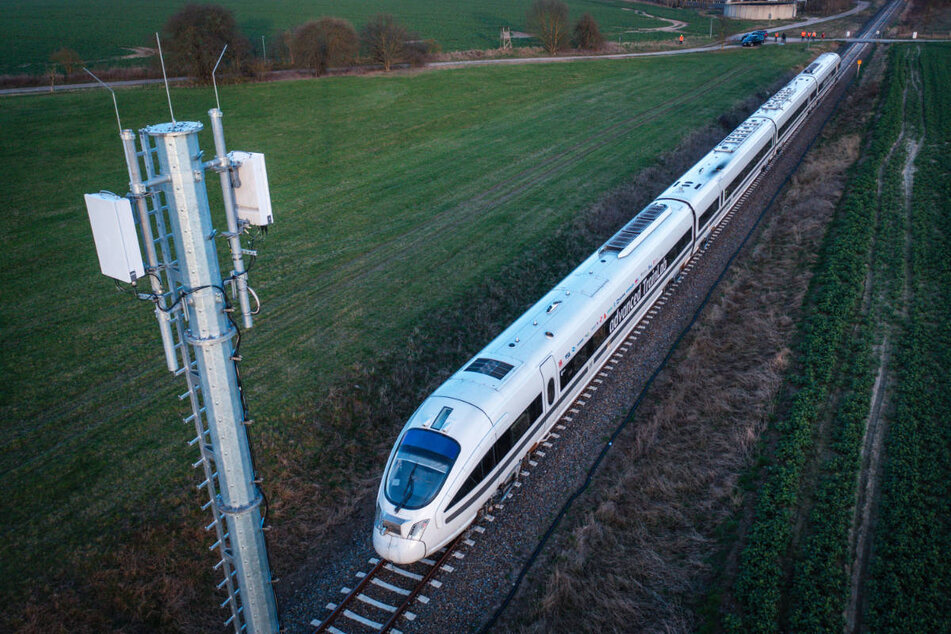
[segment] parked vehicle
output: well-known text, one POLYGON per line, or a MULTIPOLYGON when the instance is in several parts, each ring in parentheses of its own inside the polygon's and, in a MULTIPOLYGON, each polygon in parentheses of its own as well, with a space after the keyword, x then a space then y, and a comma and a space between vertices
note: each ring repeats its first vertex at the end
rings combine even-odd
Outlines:
POLYGON ((765 42, 765 37, 764 32, 760 31, 756 31, 745 35, 741 41, 742 46, 747 47, 747 46, 751 47, 761 45, 765 42))

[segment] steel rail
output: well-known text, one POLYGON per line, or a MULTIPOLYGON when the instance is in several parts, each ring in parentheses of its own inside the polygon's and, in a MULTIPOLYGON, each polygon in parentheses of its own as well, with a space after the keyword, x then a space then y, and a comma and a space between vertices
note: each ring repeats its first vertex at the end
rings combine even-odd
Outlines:
POLYGON ((371 581, 385 566, 388 562, 384 560, 380 560, 374 567, 350 592, 314 630, 312 630, 312 634, 316 634, 327 631, 330 626, 357 598, 371 581))
POLYGON ((440 558, 423 577, 379 631, 385 633, 394 627, 400 617, 415 600, 424 587, 431 581, 436 574, 445 564, 452 555, 462 540, 465 533, 463 532, 452 541, 440 558))

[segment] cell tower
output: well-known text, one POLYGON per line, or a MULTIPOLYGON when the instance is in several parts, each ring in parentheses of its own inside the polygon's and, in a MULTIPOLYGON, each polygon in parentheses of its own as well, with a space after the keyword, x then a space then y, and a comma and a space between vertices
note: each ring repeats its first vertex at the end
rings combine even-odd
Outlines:
POLYGON ((205 528, 216 536, 210 548, 221 554, 214 567, 223 577, 218 586, 228 594, 221 607, 231 610, 224 626, 233 626, 236 632, 278 632, 279 624, 263 529, 261 506, 264 499, 255 476, 246 427, 250 422, 238 372, 240 337, 234 314, 239 313, 244 328, 249 328, 260 306, 249 284, 243 256, 255 257, 256 252, 242 246, 242 238, 253 226, 264 227, 274 222, 263 154, 226 151, 220 107, 209 110, 216 157, 203 163, 198 141, 201 122, 175 121, 169 98, 171 122, 147 126, 136 133, 123 127, 115 108, 130 181, 130 192, 124 198, 105 191, 84 196, 102 272, 120 282, 132 283, 137 298, 153 302, 168 370, 184 378, 188 389, 178 398, 189 401, 192 413, 182 420, 195 426, 196 435, 188 444, 197 448, 200 457, 192 465, 202 473, 200 486, 209 496, 202 509, 210 510, 213 520, 205 528), (219 173, 228 230, 220 233, 213 227, 205 182, 206 170, 219 173), (230 250, 233 270, 223 278, 216 248, 216 239, 225 239, 230 250), (147 277, 149 290, 139 288, 147 277))

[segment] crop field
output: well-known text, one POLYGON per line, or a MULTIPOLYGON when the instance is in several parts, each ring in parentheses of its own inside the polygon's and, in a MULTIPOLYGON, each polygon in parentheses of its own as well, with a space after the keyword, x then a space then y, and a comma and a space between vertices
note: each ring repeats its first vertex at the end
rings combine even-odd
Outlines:
MULTIPOLYGON (((51 52, 63 47, 73 48, 84 60, 107 62, 129 53, 128 48, 139 46, 154 47, 154 31, 161 31, 167 19, 185 4, 186 0, 166 0, 162 2, 130 3, 119 0, 40 0, 36 1, 0 0, 0 13, 5 17, 0 26, 0 73, 42 72, 51 52)), ((527 32, 526 15, 531 0, 488 0, 476 3, 459 0, 446 0, 436 3, 426 0, 382 0, 375 2, 352 0, 274 0, 264 3, 247 0, 224 0, 219 3, 234 11, 239 26, 260 55, 262 35, 268 42, 269 52, 276 49, 280 32, 321 16, 332 15, 350 20, 358 28, 372 15, 382 12, 391 13, 422 38, 436 40, 443 51, 493 48, 499 46, 499 27, 509 26, 515 31, 527 32)), ((620 35, 628 42, 636 30, 668 26, 668 22, 647 17, 635 11, 688 22, 687 35, 706 35, 710 18, 701 18, 696 11, 667 8, 615 0, 567 0, 572 23, 586 12, 594 17, 606 38, 613 41, 620 35)), ((537 44, 536 40, 512 39, 517 47, 522 41, 537 44)), ((747 23, 731 23, 731 28, 743 28, 747 23)))
POLYGON ((896 352, 898 383, 895 390, 895 411, 888 423, 879 522, 874 534, 874 553, 870 566, 872 582, 868 597, 866 622, 870 631, 939 631, 947 629, 951 605, 951 442, 951 379, 947 370, 951 365, 951 256, 948 239, 951 234, 951 173, 946 159, 951 137, 951 87, 947 71, 951 60, 951 47, 924 47, 903 50, 903 60, 912 70, 912 80, 921 98, 909 100, 907 123, 908 138, 919 144, 910 203, 910 247, 906 253, 909 269, 907 315, 896 352))
MULTIPOLYGON (((267 484, 275 522, 301 520, 295 499, 305 499, 325 522, 346 495, 370 482, 410 403, 390 407, 385 393, 368 394, 366 400, 386 409, 387 420, 360 420, 360 410, 351 411, 348 426, 334 427, 335 394, 363 389, 345 379, 390 357, 399 367, 419 359, 413 334, 464 297, 585 207, 677 144, 679 139, 808 58, 798 46, 763 50, 752 67, 743 51, 677 58, 490 68, 223 87, 221 94, 229 147, 266 152, 277 223, 264 241, 250 281, 264 302, 262 313, 242 344, 242 369, 253 417, 260 470, 275 477, 267 484), (293 493, 280 476, 289 471, 301 476, 293 493), (670 94, 668 76, 678 76, 678 91, 670 94)), ((100 275, 81 194, 106 189, 124 193, 127 186, 111 103, 105 92, 5 100, 0 111, 0 132, 7 173, 0 186, 5 206, 2 296, 4 383, 0 398, 0 417, 5 421, 0 466, 7 486, 3 504, 3 603, 48 581, 73 585, 134 533, 154 548, 169 526, 198 521, 181 405, 175 397, 182 386, 165 371, 150 306, 135 302, 100 275)), ((124 127, 137 127, 169 118, 163 92, 139 88, 117 94, 124 127)), ((173 89, 176 118, 203 120, 214 101, 210 89, 173 89)), ((486 340, 471 340, 444 356, 457 364, 486 340)), ((203 568, 200 542, 173 549, 203 568)), ((426 369, 432 380, 455 365, 426 369)))
POLYGON ((948 143, 948 78, 937 69, 947 66, 950 47, 900 47, 892 49, 876 120, 862 159, 854 171, 829 231, 813 280, 798 349, 798 366, 790 378, 794 395, 775 425, 778 431, 739 563, 733 609, 721 624, 739 631, 828 631, 868 627, 870 631, 938 631, 946 626, 951 559, 948 554, 951 452, 946 433, 951 386, 947 379, 949 333, 947 324, 949 267, 947 257, 949 169, 938 157, 948 143), (880 448, 878 429, 884 429, 884 448, 880 448), (881 499, 875 492, 881 480, 881 499))

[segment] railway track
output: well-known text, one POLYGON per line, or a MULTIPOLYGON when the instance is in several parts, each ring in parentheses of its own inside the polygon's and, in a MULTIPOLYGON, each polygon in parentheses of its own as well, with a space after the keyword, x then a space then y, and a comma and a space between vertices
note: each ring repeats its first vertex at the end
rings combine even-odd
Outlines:
MULTIPOLYGON (((340 592, 346 596, 338 603, 328 603, 325 608, 331 611, 323 620, 312 620, 312 634, 327 632, 338 634, 364 632, 391 632, 398 634, 402 631, 396 627, 401 619, 412 622, 417 616, 408 609, 417 601, 423 604, 429 603, 430 599, 427 593, 430 589, 438 589, 443 583, 435 577, 440 573, 451 574, 454 569, 452 562, 465 556, 461 548, 475 544, 469 534, 481 534, 485 529, 480 523, 476 523, 436 554, 435 558, 425 558, 415 564, 400 566, 375 557, 368 559, 370 570, 357 572, 355 577, 359 580, 353 588, 343 587, 340 592), (338 626, 349 628, 341 631, 338 626)), ((479 520, 492 521, 493 517, 486 512, 479 520)))

